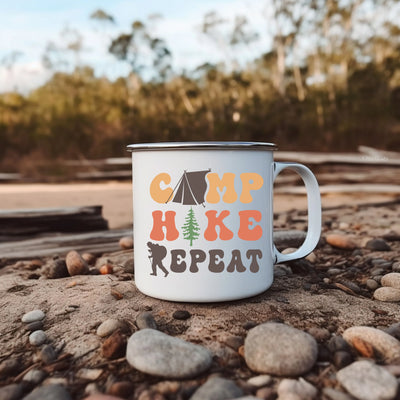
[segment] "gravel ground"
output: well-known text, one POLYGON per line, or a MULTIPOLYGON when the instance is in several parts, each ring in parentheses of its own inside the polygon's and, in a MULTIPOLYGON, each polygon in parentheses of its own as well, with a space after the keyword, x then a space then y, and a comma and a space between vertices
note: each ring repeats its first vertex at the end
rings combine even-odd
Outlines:
MULTIPOLYGON (((141 294, 135 287, 133 269, 132 250, 122 250, 99 258, 84 268, 85 274, 70 276, 62 259, 49 259, 20 261, 0 269, 0 380, 0 399, 107 399, 101 393, 123 399, 210 399, 251 398, 288 400, 292 399, 398 399, 398 378, 400 374, 400 201, 358 206, 351 205, 325 210, 323 214, 323 231, 319 247, 305 259, 276 266, 274 283, 266 293, 246 300, 214 304, 192 304, 161 301, 141 294)), ((303 212, 283 211, 275 215, 275 228, 305 230, 307 216, 303 212)), ((290 246, 283 241, 282 249, 290 246)))

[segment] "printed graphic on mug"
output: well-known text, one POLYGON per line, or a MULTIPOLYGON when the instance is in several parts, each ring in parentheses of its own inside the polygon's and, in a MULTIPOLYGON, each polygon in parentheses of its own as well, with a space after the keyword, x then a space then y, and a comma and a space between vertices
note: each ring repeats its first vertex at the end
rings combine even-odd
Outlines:
POLYGON ((197 171, 188 171, 184 170, 174 186, 168 186, 173 182, 173 178, 167 172, 161 172, 153 177, 149 186, 150 197, 153 202, 160 205, 177 204, 182 208, 182 212, 178 213, 174 210, 156 209, 152 210, 152 224, 147 243, 150 275, 158 276, 161 272, 166 279, 170 273, 195 273, 199 271, 199 264, 207 263, 208 271, 212 273, 221 273, 225 271, 229 273, 249 271, 255 273, 260 269, 259 260, 263 257, 262 250, 258 248, 248 248, 243 255, 240 249, 232 249, 231 254, 227 254, 223 249, 215 248, 206 251, 200 248, 196 248, 197 241, 203 239, 208 242, 240 240, 251 242, 259 240, 264 233, 260 223, 263 216, 259 210, 246 209, 238 211, 236 216, 232 216, 228 205, 237 202, 247 205, 252 203, 257 191, 262 188, 264 181, 260 174, 253 172, 245 172, 238 175, 231 172, 226 172, 221 175, 212 172, 211 168, 197 171), (229 216, 237 218, 239 222, 239 228, 236 232, 227 222, 229 216), (226 209, 219 211, 211 207, 219 202, 227 205, 226 209), (186 248, 182 248, 182 240, 178 240, 181 246, 171 248, 178 239, 184 239, 187 244, 186 248), (241 192, 237 193, 234 182, 239 179, 241 186, 241 192), (166 241, 171 245, 169 250, 161 243, 166 241))
POLYGON ((127 147, 132 153, 134 268, 136 287, 145 294, 165 300, 198 302, 227 301, 245 298, 261 293, 272 285, 274 274, 274 264, 300 258, 310 253, 318 242, 321 228, 321 211, 318 184, 313 174, 307 167, 297 163, 286 163, 274 162, 273 155, 276 145, 269 143, 247 142, 173 142, 163 143, 134 144, 127 147), (290 169, 299 174, 303 180, 307 192, 309 225, 304 243, 293 253, 281 254, 273 243, 273 185, 276 177, 283 169, 290 169))

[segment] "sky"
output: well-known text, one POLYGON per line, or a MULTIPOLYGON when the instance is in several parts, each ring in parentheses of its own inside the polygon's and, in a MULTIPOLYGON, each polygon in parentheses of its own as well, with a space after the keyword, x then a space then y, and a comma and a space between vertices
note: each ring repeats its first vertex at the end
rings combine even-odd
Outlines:
POLYGON ((83 39, 83 50, 78 60, 71 61, 70 68, 77 63, 94 67, 97 76, 106 76, 111 79, 128 74, 129 70, 127 65, 117 60, 106 51, 111 39, 124 32, 128 33, 133 21, 140 20, 149 23, 148 17, 153 14, 161 14, 162 18, 151 24, 152 32, 165 40, 173 55, 173 69, 180 71, 184 69, 190 70, 205 62, 219 62, 224 57, 217 45, 200 33, 200 26, 205 14, 210 11, 215 11, 222 16, 232 22, 236 15, 246 15, 253 28, 261 34, 261 39, 245 49, 241 49, 241 60, 250 59, 268 49, 268 38, 261 33, 267 31, 265 18, 266 2, 261 0, 82 0, 0 0, 0 93, 12 90, 26 93, 44 83, 51 75, 51 71, 43 67, 42 58, 49 41, 59 46, 65 45, 66 41, 60 33, 66 29, 78 31, 83 39), (89 17, 96 9, 101 9, 115 18, 115 25, 103 26, 89 17))

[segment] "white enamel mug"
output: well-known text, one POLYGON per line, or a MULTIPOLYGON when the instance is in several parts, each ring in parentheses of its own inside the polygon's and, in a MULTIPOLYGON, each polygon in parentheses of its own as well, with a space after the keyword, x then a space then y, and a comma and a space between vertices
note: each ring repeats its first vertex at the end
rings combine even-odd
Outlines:
POLYGON ((191 302, 209 302, 235 300, 256 295, 263 292, 270 287, 273 281, 273 268, 274 264, 304 257, 312 251, 319 241, 321 229, 321 206, 319 188, 316 178, 308 168, 298 163, 282 163, 273 161, 274 144, 254 142, 172 142, 168 143, 134 144, 127 146, 132 153, 133 181, 133 208, 134 264, 135 282, 139 290, 149 296, 172 301, 191 302), (305 241, 296 252, 284 255, 277 250, 273 242, 273 182, 282 169, 291 169, 298 173, 305 183, 308 201, 308 229, 305 241))

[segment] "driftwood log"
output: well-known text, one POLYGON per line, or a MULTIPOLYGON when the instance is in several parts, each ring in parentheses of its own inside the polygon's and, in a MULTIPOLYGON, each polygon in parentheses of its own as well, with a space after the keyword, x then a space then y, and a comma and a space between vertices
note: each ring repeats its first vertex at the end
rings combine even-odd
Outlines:
POLYGON ((58 232, 70 233, 77 232, 84 232, 104 230, 108 229, 108 222, 102 216, 102 206, 99 205, 95 206, 39 209, 11 210, 0 210, 0 242, 19 239, 25 236, 37 235, 41 233, 58 232))
POLYGON ((87 252, 95 254, 101 254, 120 250, 119 241, 121 237, 132 235, 132 229, 123 229, 119 230, 110 230, 76 234, 54 234, 50 236, 41 237, 5 243, 0 243, 0 267, 3 262, 13 260, 21 260, 44 257, 55 256, 57 255, 62 256, 66 254, 71 250, 75 250, 81 252, 87 252))

